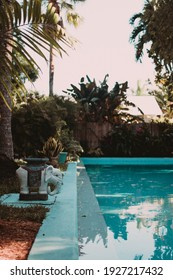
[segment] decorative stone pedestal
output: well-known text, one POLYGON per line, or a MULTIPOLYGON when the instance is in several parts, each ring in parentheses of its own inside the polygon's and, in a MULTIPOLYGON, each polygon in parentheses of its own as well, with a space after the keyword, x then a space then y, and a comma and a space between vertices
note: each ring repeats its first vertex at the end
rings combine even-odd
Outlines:
POLYGON ((47 200, 48 198, 48 193, 39 193, 39 190, 42 184, 44 184, 44 171, 46 167, 46 163, 48 160, 48 158, 26 158, 27 163, 26 166, 22 167, 25 174, 18 177, 21 183, 21 189, 19 197, 19 200, 29 201, 36 200, 47 200), (27 180, 27 185, 26 187, 26 183, 23 181, 27 180), (27 178, 24 177, 27 176, 27 178))

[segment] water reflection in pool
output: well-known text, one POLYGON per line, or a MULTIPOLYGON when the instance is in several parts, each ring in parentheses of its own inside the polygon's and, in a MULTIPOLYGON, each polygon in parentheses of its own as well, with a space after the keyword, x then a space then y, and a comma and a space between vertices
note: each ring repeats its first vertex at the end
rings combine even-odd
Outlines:
POLYGON ((107 235, 106 242, 99 236, 96 237, 94 242, 90 243, 86 246, 86 252, 92 250, 94 245, 99 243, 99 252, 104 251, 105 259, 123 259, 168 260, 173 260, 173 166, 123 166, 90 166, 86 166, 95 194, 97 198, 107 226, 107 235))

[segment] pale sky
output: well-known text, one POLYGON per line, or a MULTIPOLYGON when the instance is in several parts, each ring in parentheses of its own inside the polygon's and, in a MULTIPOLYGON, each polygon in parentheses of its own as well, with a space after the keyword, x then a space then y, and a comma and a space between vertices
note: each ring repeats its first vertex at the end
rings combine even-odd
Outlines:
MULTIPOLYGON (((154 66, 149 58, 145 55, 142 63, 136 62, 135 59, 135 52, 133 44, 128 43, 132 28, 129 23, 129 19, 134 14, 142 11, 144 0, 86 0, 86 2, 76 5, 76 9, 83 18, 83 21, 78 28, 66 26, 67 31, 81 42, 75 45, 75 50, 68 49, 68 57, 65 53, 62 58, 56 56, 55 63, 54 93, 61 94, 62 90, 69 88, 71 83, 77 85, 79 82, 81 77, 86 77, 87 74, 91 79, 95 78, 98 82, 103 80, 105 75, 109 73, 109 85, 111 89, 116 81, 120 83, 123 82, 128 81, 129 87, 135 89, 137 86, 137 80, 141 81, 142 86, 149 77, 152 81, 154 78, 154 66)), ((41 65, 44 73, 35 84, 35 89, 41 93, 48 94, 48 68, 42 60, 41 65)))

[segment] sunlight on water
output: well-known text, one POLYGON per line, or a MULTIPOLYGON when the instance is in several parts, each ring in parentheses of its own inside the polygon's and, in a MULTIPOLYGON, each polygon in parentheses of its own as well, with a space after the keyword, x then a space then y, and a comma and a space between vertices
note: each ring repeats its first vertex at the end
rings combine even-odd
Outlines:
POLYGON ((94 258, 99 259, 99 255, 103 253, 106 259, 134 259, 173 260, 173 165, 166 168, 150 166, 151 167, 137 166, 114 166, 110 167, 102 166, 86 166, 91 182, 105 220, 107 227, 107 236, 103 239, 101 235, 97 236, 93 242, 88 241, 85 247, 85 254, 83 258, 94 258))

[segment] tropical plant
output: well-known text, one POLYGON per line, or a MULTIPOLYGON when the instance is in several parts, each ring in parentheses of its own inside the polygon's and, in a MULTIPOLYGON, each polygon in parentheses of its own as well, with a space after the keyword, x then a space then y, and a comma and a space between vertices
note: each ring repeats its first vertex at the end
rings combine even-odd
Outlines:
POLYGON ((55 137, 49 137, 47 141, 44 143, 43 148, 39 153, 40 156, 44 156, 49 158, 48 164, 57 165, 58 159, 59 154, 64 150, 67 153, 68 157, 68 161, 77 161, 83 150, 79 142, 74 139, 71 132, 68 128, 64 129, 63 128, 57 133, 56 133, 55 137))
POLYGON ((29 78, 29 77, 25 69, 18 59, 18 56, 14 55, 14 49, 32 67, 33 65, 39 69, 39 65, 30 53, 31 50, 38 55, 47 60, 43 50, 49 51, 50 42, 60 55, 64 50, 60 44, 60 42, 69 46, 71 46, 71 41, 67 37, 65 32, 58 23, 59 21, 59 16, 53 8, 52 5, 49 5, 46 13, 42 13, 42 0, 23 0, 23 4, 20 4, 15 0, 8 1, 0 0, 0 78, 1 76, 0 83, 0 152, 13 159, 13 144, 11 130, 11 120, 12 94, 18 94, 17 87, 12 85, 19 85, 19 88, 24 91, 24 85, 20 76, 21 71, 29 78), (16 64, 12 64, 14 60, 16 64), (17 65, 18 69, 14 66, 17 65))
POLYGON ((55 139, 62 144, 63 150, 67 153, 69 162, 70 161, 73 160, 78 160, 80 154, 81 155, 83 153, 83 149, 78 141, 74 138, 73 131, 72 131, 64 120, 63 120, 56 122, 57 130, 55 135, 55 139))
POLYGON ((109 91, 109 87, 107 81, 109 75, 107 74, 104 78, 100 85, 97 85, 95 79, 93 80, 90 79, 89 76, 86 76, 87 82, 84 81, 86 80, 82 77, 79 84, 80 88, 76 87, 75 85, 71 84, 71 88, 64 92, 72 96, 77 103, 80 104, 78 119, 80 120, 95 121, 105 120, 109 121, 114 122, 114 118, 118 115, 119 116, 123 116, 125 109, 124 105, 131 104, 127 100, 126 93, 125 93, 128 87, 128 83, 127 82, 119 84, 120 83, 116 82, 112 90, 109 91))
POLYGON ((162 78, 157 80, 157 88, 153 90, 150 90, 149 93, 150 94, 155 96, 158 103, 163 112, 164 116, 167 120, 168 121, 172 121, 173 113, 173 82, 172 84, 173 78, 173 73, 169 75, 167 74, 162 75, 162 78))
POLYGON ((51 159, 52 158, 56 158, 59 154, 62 150, 63 152, 63 146, 60 140, 59 139, 57 140, 53 137, 49 137, 47 141, 44 143, 42 151, 40 151, 40 154, 45 156, 49 158, 50 161, 51 159))
MULTIPOLYGON (((39 75, 39 70, 32 64, 34 63, 28 63, 26 59, 22 56, 14 49, 13 50, 13 55, 15 58, 12 62, 14 66, 15 71, 19 74, 21 79, 23 82, 24 83, 28 80, 32 82, 35 82, 39 75), (24 73, 24 71, 20 70, 22 69, 18 67, 18 65, 15 60, 16 58, 17 56, 17 61, 21 62, 20 63, 20 64, 27 74, 26 76, 24 73)), ((19 87, 19 85, 14 82, 14 87, 15 85, 18 89, 19 87)))
POLYGON ((59 122, 65 122, 64 120, 67 114, 67 112, 65 108, 58 105, 58 102, 55 97, 50 98, 43 96, 39 96, 38 93, 31 93, 23 103, 17 104, 12 113, 12 131, 14 147, 15 157, 36 156, 38 150, 41 150, 44 144, 50 136, 55 137, 59 128, 59 122))
POLYGON ((173 64, 173 28, 172 24, 173 14, 173 2, 170 0, 146 0, 144 6, 143 11, 132 16, 129 23, 133 26, 133 30, 130 39, 134 44, 136 51, 136 59, 141 60, 144 50, 147 49, 147 53, 149 57, 153 60, 157 74, 157 78, 160 79, 163 73, 172 74, 173 64))
POLYGON ((24 96, 23 95, 22 101, 17 99, 15 102, 15 106, 12 112, 12 132, 14 147, 15 157, 18 158, 29 156, 38 156, 38 150, 42 149, 44 144, 49 137, 53 137, 57 140, 60 140, 63 146, 66 151, 71 140, 74 140, 73 134, 73 130, 75 126, 76 106, 74 102, 65 99, 55 95, 52 97, 45 96, 41 96, 38 92, 31 92, 24 96))
POLYGON ((84 151, 82 147, 79 142, 79 141, 72 139, 74 140, 69 141, 69 142, 66 148, 68 155, 67 157, 69 161, 78 161, 79 159, 79 157, 84 151))
POLYGON ((166 118, 168 121, 172 119, 173 115, 173 94, 172 85, 170 85, 169 81, 165 80, 167 79, 163 79, 159 82, 161 83, 157 83, 158 88, 149 91, 149 94, 155 96, 156 99, 163 113, 166 122, 166 118))

